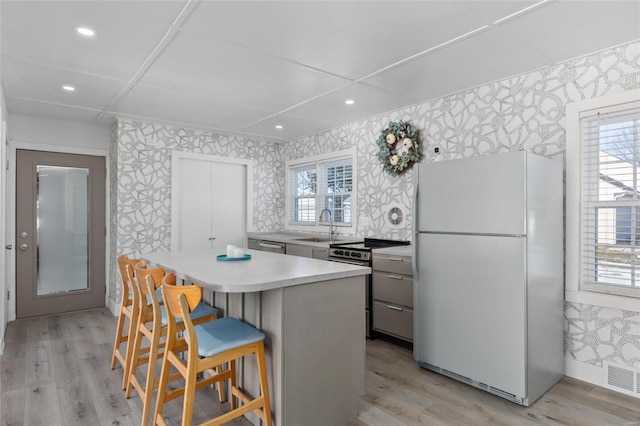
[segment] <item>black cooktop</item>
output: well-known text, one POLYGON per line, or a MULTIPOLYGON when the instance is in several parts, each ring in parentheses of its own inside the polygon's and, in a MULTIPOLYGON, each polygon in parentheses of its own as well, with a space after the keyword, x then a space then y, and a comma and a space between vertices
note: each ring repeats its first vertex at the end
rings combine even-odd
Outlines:
POLYGON ((376 248, 392 247, 393 246, 409 245, 411 243, 408 241, 392 240, 369 238, 365 238, 364 242, 340 243, 330 244, 330 248, 344 248, 364 250, 370 250, 376 248))

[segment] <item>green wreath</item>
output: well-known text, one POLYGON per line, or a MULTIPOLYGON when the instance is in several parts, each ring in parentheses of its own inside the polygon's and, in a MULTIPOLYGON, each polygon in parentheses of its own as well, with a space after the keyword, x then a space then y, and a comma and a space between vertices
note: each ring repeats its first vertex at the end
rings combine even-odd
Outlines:
POLYGON ((383 164, 383 168, 394 177, 403 172, 411 166, 411 164, 420 160, 418 137, 418 131, 415 127, 408 123, 402 122, 390 122, 388 128, 384 129, 377 140, 379 151, 377 155, 379 161, 383 164))

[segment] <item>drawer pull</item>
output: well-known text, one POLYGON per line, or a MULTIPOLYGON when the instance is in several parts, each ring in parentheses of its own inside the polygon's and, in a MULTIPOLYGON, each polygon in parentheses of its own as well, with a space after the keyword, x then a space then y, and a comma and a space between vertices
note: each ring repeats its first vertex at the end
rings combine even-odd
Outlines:
POLYGON ((392 309, 397 311, 401 311, 405 310, 403 308, 391 305, 387 305, 387 308, 392 309))
POLYGON ((260 248, 261 247, 272 248, 279 249, 283 249, 284 247, 279 245, 263 243, 259 243, 260 248))
POLYGON ((403 280, 404 278, 402 276, 392 275, 387 275, 387 278, 398 280, 403 280))
POLYGON ((398 258, 384 257, 386 258, 382 258, 390 261, 399 261, 401 262, 405 260, 402 258, 398 258))

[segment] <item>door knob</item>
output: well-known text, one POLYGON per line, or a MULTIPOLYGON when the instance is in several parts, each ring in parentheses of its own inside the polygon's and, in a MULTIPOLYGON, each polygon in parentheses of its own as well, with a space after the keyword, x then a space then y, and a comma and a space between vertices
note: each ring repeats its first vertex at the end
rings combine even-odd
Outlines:
POLYGON ((20 247, 20 249, 24 251, 25 250, 27 250, 29 246, 26 244, 21 244, 20 247))
POLYGON ((211 241, 216 239, 216 237, 211 237, 207 240, 211 241))

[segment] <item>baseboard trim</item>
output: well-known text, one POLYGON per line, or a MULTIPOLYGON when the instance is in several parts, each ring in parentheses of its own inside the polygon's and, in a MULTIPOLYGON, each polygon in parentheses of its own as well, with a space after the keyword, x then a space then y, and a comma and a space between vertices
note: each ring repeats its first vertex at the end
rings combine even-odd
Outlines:
POLYGON ((602 367, 582 362, 569 358, 565 357, 565 370, 564 374, 567 376, 593 384, 598 386, 603 387, 603 371, 602 367))

